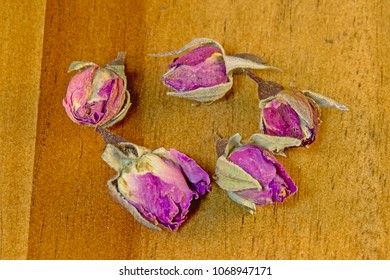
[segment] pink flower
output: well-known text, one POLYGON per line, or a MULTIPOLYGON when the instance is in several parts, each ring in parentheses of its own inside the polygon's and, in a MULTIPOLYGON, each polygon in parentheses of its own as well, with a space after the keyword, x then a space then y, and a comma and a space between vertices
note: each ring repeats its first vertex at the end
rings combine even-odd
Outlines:
POLYGON ((131 105, 130 100, 130 95, 126 88, 126 78, 124 72, 124 68, 123 64, 124 54, 120 53, 117 59, 113 62, 114 64, 102 67, 90 62, 75 62, 71 64, 69 71, 80 70, 71 80, 68 86, 66 95, 62 103, 69 118, 75 123, 88 126, 99 126, 106 127, 111 126, 123 118, 131 105))
POLYGON ((109 189, 113 197, 133 215, 139 222, 148 227, 154 229, 159 230, 161 226, 176 231, 187 220, 191 205, 203 195, 210 191, 210 180, 209 176, 195 161, 184 154, 174 149, 166 150, 162 148, 152 151, 142 147, 129 143, 122 143, 117 146, 108 143, 102 157, 108 164, 118 172, 116 176, 108 182, 109 189))

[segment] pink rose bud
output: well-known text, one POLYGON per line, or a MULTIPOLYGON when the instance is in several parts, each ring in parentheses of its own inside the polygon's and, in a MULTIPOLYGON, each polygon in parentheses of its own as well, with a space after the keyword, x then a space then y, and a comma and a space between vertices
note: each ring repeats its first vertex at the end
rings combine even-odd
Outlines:
POLYGON ((320 106, 325 107, 336 108, 342 110, 348 110, 347 107, 331 99, 309 91, 289 90, 283 90, 274 95, 260 101, 260 106, 261 111, 260 118, 260 132, 273 136, 286 137, 292 137, 301 140, 301 146, 305 146, 311 144, 316 138, 320 122, 320 106))
POLYGON ((297 187, 284 168, 269 150, 281 151, 287 146, 296 146, 300 144, 299 140, 287 137, 282 138, 259 134, 252 135, 248 144, 241 144, 241 135, 237 134, 230 138, 223 153, 218 159, 216 165, 215 179, 218 186, 227 191, 228 194, 231 199, 242 206, 251 213, 256 212, 256 206, 263 206, 283 202, 290 196, 297 192, 297 187))
POLYGON ((199 38, 190 42, 179 50, 160 54, 155 54, 152 56, 164 56, 175 55, 187 52, 183 55, 175 59, 169 66, 169 70, 162 77, 163 84, 172 89, 174 91, 167 94, 170 95, 202 102, 210 103, 224 96, 231 88, 233 84, 233 73, 245 69, 267 69, 280 70, 272 66, 263 65, 263 59, 254 55, 246 54, 231 56, 226 55, 222 46, 217 42, 211 39, 203 38, 199 38))
POLYGON ((301 146, 305 146, 311 144, 316 138, 320 122, 320 107, 333 108, 341 110, 348 110, 347 107, 329 98, 313 92, 306 90, 301 91, 296 89, 286 90, 278 83, 270 81, 265 81, 255 75, 249 71, 245 73, 258 84, 258 93, 260 100, 259 106, 261 110, 260 119, 260 132, 269 135, 281 137, 291 137, 301 140, 301 146))
POLYGON ((105 67, 101 67, 91 62, 74 62, 69 66, 69 71, 80 70, 71 80, 68 86, 66 95, 62 102, 67 114, 72 121, 78 124, 89 126, 98 126, 107 127, 111 126, 122 119, 126 114, 130 106, 130 95, 126 88, 127 83, 123 65, 125 53, 118 53, 118 58, 105 67))
POLYGON ((176 231, 187 219, 189 214, 191 205, 203 195, 210 191, 210 179, 208 174, 192 159, 186 155, 174 149, 167 150, 163 148, 152 151, 142 147, 126 142, 122 142, 115 145, 108 143, 101 158, 119 173, 108 182, 111 195, 136 218, 139 222, 148 227, 156 230, 160 230, 160 226, 176 231))
POLYGON ((299 139, 302 141, 302 146, 308 145, 315 140, 320 122, 319 115, 320 113, 319 108, 315 102, 299 91, 287 91, 285 90, 280 92, 275 96, 262 103, 264 106, 262 109, 260 125, 260 131, 265 134, 282 137, 291 137, 299 139))

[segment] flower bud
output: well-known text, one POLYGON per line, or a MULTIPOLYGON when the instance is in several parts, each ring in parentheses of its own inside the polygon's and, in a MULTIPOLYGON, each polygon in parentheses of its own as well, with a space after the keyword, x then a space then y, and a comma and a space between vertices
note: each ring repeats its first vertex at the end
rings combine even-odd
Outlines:
POLYGON ((109 165, 117 171, 117 175, 108 182, 109 189, 112 196, 136 218, 139 222, 148 227, 156 230, 160 230, 160 226, 176 231, 188 217, 191 204, 201 196, 210 191, 210 179, 208 175, 195 161, 184 154, 174 149, 166 150, 162 148, 152 151, 147 149, 127 142, 125 142, 115 145, 107 144, 102 157, 109 165))
POLYGON ((346 106, 342 105, 331 99, 309 91, 289 90, 282 90, 276 94, 260 101, 260 105, 259 106, 261 110, 260 119, 260 132, 266 134, 274 136, 295 138, 301 140, 302 146, 310 145, 316 138, 316 137, 320 123, 320 110, 319 106, 337 108, 341 110, 349 110, 346 106))
POLYGON ((176 59, 168 67, 173 70, 163 76, 163 84, 181 93, 186 92, 200 88, 206 88, 225 83, 227 82, 227 76, 225 63, 220 49, 214 46, 209 46, 208 45, 199 47, 184 55, 176 59))
POLYGON ((271 66, 264 65, 261 58, 248 54, 233 56, 226 55, 222 46, 217 42, 211 39, 203 38, 199 38, 190 42, 179 50, 160 54, 155 54, 152 56, 164 56, 180 54, 189 50, 186 54, 175 59, 169 66, 169 71, 162 76, 163 84, 175 91, 167 93, 170 95, 202 102, 212 102, 222 97, 231 89, 233 82, 233 72, 240 69, 270 69, 279 70, 278 68, 271 66))
POLYGON ((218 159, 216 165, 215 178, 218 186, 227 191, 230 198, 237 203, 241 205, 252 214, 256 211, 256 205, 261 206, 284 202, 290 196, 297 192, 297 187, 283 167, 269 150, 281 151, 288 146, 296 146, 300 145, 300 141, 296 139, 287 137, 282 138, 259 134, 252 135, 248 144, 241 144, 241 135, 237 134, 229 139, 224 152, 218 159))
POLYGON ((308 145, 314 141, 317 133, 320 122, 319 116, 320 112, 318 107, 314 101, 304 95, 299 91, 293 91, 285 90, 280 92, 275 96, 261 102, 262 112, 261 111, 260 131, 265 134, 282 137, 291 137, 299 139, 302 141, 302 146, 308 145))
POLYGON ((118 58, 105 67, 101 67, 91 62, 73 62, 70 66, 68 72, 76 70, 81 70, 71 80, 68 86, 66 95, 62 102, 67 114, 72 121, 78 124, 89 126, 98 126, 107 127, 111 126, 122 119, 126 114, 130 106, 130 94, 126 89, 127 83, 123 65, 124 53, 119 53, 118 58))

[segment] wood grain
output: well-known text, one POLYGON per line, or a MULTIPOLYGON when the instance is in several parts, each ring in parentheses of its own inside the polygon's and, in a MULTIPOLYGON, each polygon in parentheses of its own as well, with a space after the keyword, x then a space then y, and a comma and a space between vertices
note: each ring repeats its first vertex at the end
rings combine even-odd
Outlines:
MULTIPOLYGON (((269 1, 104 1, 61 1, 47 0, 37 134, 31 212, 27 250, 29 259, 390 259, 390 231, 388 162, 390 59, 387 52, 390 48, 389 1, 269 1), (236 76, 232 91, 222 99, 208 106, 193 107, 189 101, 166 96, 167 89, 161 84, 161 76, 172 58, 154 58, 146 54, 177 49, 195 37, 209 37, 221 42, 228 54, 247 52, 265 56, 270 64, 282 68, 284 72, 255 71, 263 78, 276 81, 288 87, 290 83, 301 88, 320 92, 345 104, 351 109, 348 113, 324 108, 318 140, 307 149, 288 150, 288 158, 279 158, 299 187, 299 193, 279 206, 258 208, 256 215, 249 215, 236 205, 214 183, 212 192, 202 201, 198 210, 178 232, 154 232, 144 227, 109 197, 105 182, 115 174, 100 158, 104 143, 92 129, 78 126, 68 119, 61 105, 71 75, 65 71, 72 60, 82 60, 105 64, 123 50, 127 51, 126 68, 133 104, 124 120, 113 127, 112 131, 135 143, 151 148, 173 147, 191 156, 212 175, 214 171, 216 157, 212 133, 217 132, 225 138, 239 131, 245 138, 258 131, 258 104, 255 84, 246 76, 236 76)), ((12 249, 3 243, 3 252, 12 249)), ((10 223, 1 226, 9 232, 10 223)))
POLYGON ((29 2, 23 1, 11 1, 5 0, 1 2, 2 14, 0 21, 0 86, 1 105, 0 114, 0 238, 0 259, 27 259, 27 251, 31 197, 33 174, 35 140, 41 70, 43 42, 43 30, 45 17, 45 1, 41 0, 29 2))

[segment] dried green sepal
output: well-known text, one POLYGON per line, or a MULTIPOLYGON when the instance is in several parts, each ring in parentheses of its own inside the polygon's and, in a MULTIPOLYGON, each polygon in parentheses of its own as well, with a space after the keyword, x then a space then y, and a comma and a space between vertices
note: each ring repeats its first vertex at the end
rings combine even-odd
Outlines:
POLYGON ((301 145, 301 140, 295 138, 289 137, 282 137, 274 136, 263 134, 253 134, 249 139, 249 143, 252 144, 265 148, 268 150, 280 155, 285 155, 282 153, 285 148, 292 147, 297 147, 301 145))
POLYGON ((141 156, 146 153, 150 152, 150 150, 144 147, 138 146, 134 144, 130 143, 120 143, 116 145, 107 144, 104 151, 102 155, 102 159, 112 168, 118 172, 121 172, 122 168, 141 156))
POLYGON ((237 133, 230 137, 225 148, 225 156, 227 156, 231 153, 234 148, 241 146, 241 140, 242 138, 240 134, 238 133, 237 133))
POLYGON ((329 108, 333 108, 345 111, 349 111, 348 107, 328 97, 322 95, 318 93, 313 92, 309 90, 302 90, 302 93, 308 97, 314 100, 320 107, 329 108))
POLYGON ((230 198, 231 199, 235 202, 240 205, 247 211, 251 214, 255 214, 256 212, 256 204, 251 202, 248 200, 238 195, 234 192, 228 191, 227 193, 230 198))
POLYGON ((68 69, 68 73, 74 71, 81 70, 81 69, 93 66, 96 66, 96 64, 92 62, 73 61, 70 65, 68 69))
MULTIPOLYGON (((113 118, 102 127, 109 127, 122 120, 126 115, 132 103, 131 102, 130 92, 127 90, 124 91, 126 98, 125 97, 125 102, 120 112, 113 118)), ((126 82, 125 83, 126 85, 126 82)))
POLYGON ((225 54, 223 47, 216 41, 212 39, 206 38, 196 38, 185 45, 181 48, 180 49, 162 53, 150 54, 148 55, 155 57, 163 57, 168 56, 181 54, 181 53, 185 52, 190 49, 197 46, 209 44, 217 46, 222 52, 224 56, 225 54))
POLYGON ((263 188, 257 180, 256 180, 241 168, 237 165, 234 164, 227 160, 226 156, 222 156, 217 159, 216 165, 215 174, 216 183, 223 189, 229 191, 235 191, 249 189, 257 189, 261 190, 263 188))
POLYGON ((268 70, 275 70, 281 72, 282 72, 282 70, 276 67, 262 64, 254 61, 235 56, 225 56, 226 69, 227 73, 228 73, 235 70, 236 69, 247 69, 268 70))

